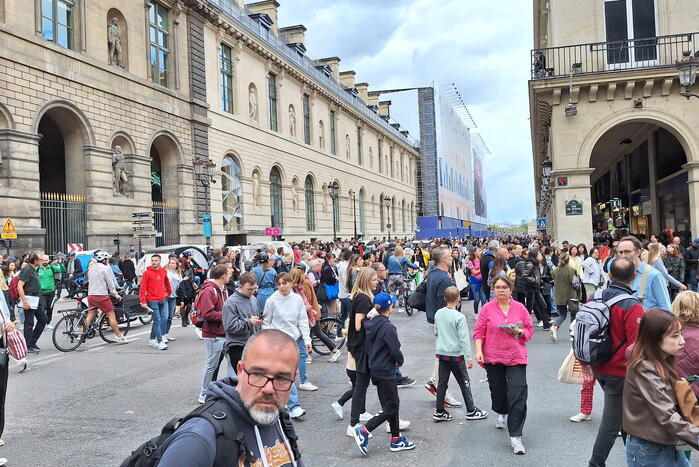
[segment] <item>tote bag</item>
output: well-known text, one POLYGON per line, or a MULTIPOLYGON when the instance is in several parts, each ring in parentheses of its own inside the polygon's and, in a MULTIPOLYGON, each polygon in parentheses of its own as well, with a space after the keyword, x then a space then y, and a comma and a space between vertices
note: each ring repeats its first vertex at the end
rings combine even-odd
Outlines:
POLYGON ((332 285, 326 283, 322 283, 324 288, 327 301, 329 302, 338 298, 339 292, 339 281, 336 281, 336 283, 332 285))
POLYGON ((468 285, 469 283, 463 270, 459 269, 454 271, 454 280, 456 285, 459 290, 460 291, 464 290, 468 285))
POLYGON ((583 369, 584 365, 579 362, 574 356, 572 349, 571 350, 563 362, 558 372, 558 381, 567 384, 575 384, 582 385, 585 380, 590 376, 586 374, 590 372, 583 369))

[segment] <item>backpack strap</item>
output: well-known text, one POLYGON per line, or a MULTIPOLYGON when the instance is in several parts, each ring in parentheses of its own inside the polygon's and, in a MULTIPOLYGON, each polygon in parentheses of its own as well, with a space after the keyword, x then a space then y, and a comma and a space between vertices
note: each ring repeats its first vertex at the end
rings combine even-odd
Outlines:
POLYGON ((301 454, 298 445, 298 436, 295 431, 292 420, 291 420, 288 409, 284 407, 280 410, 279 417, 279 421, 283 431, 289 443, 295 461, 297 462, 301 458, 301 454))
POLYGON ((647 281, 647 278, 649 270, 650 265, 646 265, 642 274, 642 277, 640 287, 638 293, 638 299, 641 303, 642 302, 644 298, 645 289, 647 281))
MULTIPOLYGON (((604 303, 609 307, 611 312, 611 307, 619 303, 624 300, 628 299, 637 300, 636 298, 631 295, 627 293, 623 293, 613 297, 609 300, 604 303)), ((615 355, 627 342, 626 336, 619 345, 613 349, 611 355, 615 355)), ((611 319, 611 313, 610 316, 611 319)))

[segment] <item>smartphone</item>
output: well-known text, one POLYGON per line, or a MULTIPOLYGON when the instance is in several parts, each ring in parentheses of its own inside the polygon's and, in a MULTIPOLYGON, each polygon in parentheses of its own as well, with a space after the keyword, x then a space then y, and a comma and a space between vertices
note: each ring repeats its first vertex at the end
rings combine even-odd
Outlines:
POLYGON ((699 382, 699 375, 689 375, 684 378, 685 379, 691 384, 697 382, 699 382))
POLYGON ((504 329, 513 329, 517 327, 518 326, 512 325, 500 325, 499 328, 504 329))

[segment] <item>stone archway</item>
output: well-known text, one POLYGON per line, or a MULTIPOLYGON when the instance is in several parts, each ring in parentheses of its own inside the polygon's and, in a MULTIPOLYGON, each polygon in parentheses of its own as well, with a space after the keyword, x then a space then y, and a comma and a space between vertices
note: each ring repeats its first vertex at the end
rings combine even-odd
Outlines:
POLYGON ((150 179, 151 183, 151 198, 153 207, 155 230, 159 233, 156 237, 156 246, 175 244, 179 243, 180 234, 179 230, 180 184, 178 172, 178 167, 182 159, 182 150, 178 141, 170 132, 162 131, 155 135, 149 147, 149 153, 151 161, 150 179))

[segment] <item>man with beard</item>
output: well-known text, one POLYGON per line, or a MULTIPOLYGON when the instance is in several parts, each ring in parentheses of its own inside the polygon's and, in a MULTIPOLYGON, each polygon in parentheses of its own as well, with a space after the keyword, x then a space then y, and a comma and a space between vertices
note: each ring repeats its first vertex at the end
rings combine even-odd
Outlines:
POLYGON ((240 441, 240 447, 236 451, 230 442, 231 452, 217 454, 217 435, 214 426, 204 417, 193 418, 183 423, 165 443, 163 456, 158 464, 159 467, 213 467, 217 459, 238 459, 235 465, 246 466, 268 465, 279 467, 303 466, 296 446, 294 433, 287 415, 279 413, 287 402, 292 384, 297 374, 299 355, 296 342, 283 331, 267 329, 254 334, 246 343, 241 359, 237 365, 237 378, 226 378, 209 384, 206 402, 223 400, 229 411, 216 411, 212 416, 219 420, 232 417, 239 433, 229 436, 240 441))

